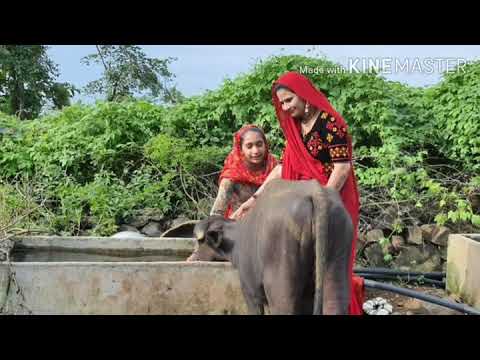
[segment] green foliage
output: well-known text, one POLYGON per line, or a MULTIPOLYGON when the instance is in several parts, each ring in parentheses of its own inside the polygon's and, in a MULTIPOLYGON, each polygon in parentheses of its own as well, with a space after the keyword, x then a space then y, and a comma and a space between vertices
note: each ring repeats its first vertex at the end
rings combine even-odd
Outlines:
POLYGON ((21 119, 31 119, 37 117, 47 100, 51 100, 54 104, 56 108, 60 108, 68 104, 70 96, 73 96, 74 87, 67 83, 58 83, 54 81, 58 76, 58 68, 47 55, 47 51, 48 47, 43 45, 0 45, 0 110, 9 114, 17 115, 21 119))
POLYGON ((175 59, 171 58, 163 59, 148 58, 139 46, 131 45, 96 45, 97 53, 86 56, 81 61, 87 65, 96 64, 101 65, 104 69, 103 75, 100 79, 90 82, 85 89, 87 93, 96 94, 94 93, 106 94, 106 101, 118 101, 131 98, 136 93, 143 93, 148 90, 151 97, 156 98, 160 97, 165 103, 175 103, 181 101, 183 97, 177 89, 169 84, 172 80, 174 76, 167 67, 175 59))
POLYGON ((81 92, 76 87, 68 83, 61 83, 55 82, 51 89, 51 95, 52 93, 51 99, 56 110, 57 109, 61 109, 66 106, 71 106, 71 99, 75 94, 81 92))
POLYGON ((19 218, 22 214, 36 204, 30 199, 26 199, 22 197, 20 193, 16 190, 14 186, 10 184, 0 184, 0 229, 3 229, 9 225, 13 223, 14 219, 19 218))
POLYGON ((6 150, 0 154, 0 175, 11 178, 20 172, 39 173, 53 181, 69 176, 80 183, 90 182, 98 171, 110 171, 119 176, 128 176, 130 170, 138 167, 142 159, 142 146, 161 129, 163 109, 147 103, 132 102, 130 103, 99 103, 95 106, 75 105, 55 114, 29 122, 17 128, 16 136, 3 136, 2 147, 6 150))
POLYGON ((183 139, 178 139, 166 134, 159 134, 145 145, 145 153, 147 158, 162 171, 167 171, 170 169, 181 169, 187 172, 201 174, 202 171, 207 173, 219 170, 219 164, 221 164, 230 149, 228 147, 222 148, 211 146, 205 146, 198 149, 194 146, 189 145, 187 141, 183 139))
MULTIPOLYGON (((172 110, 166 117, 166 121, 173 135, 181 135, 196 143, 222 145, 231 142, 231 134, 245 123, 254 123, 264 128, 268 135, 274 151, 279 152, 283 145, 283 139, 272 104, 271 86, 276 79, 287 70, 300 71, 307 69, 325 69, 308 75, 318 88, 325 92, 336 108, 347 120, 356 143, 356 147, 380 145, 384 142, 390 142, 393 135, 403 134, 404 131, 415 129, 419 126, 426 126, 428 120, 420 112, 422 105, 411 106, 421 99, 421 92, 400 84, 387 82, 374 74, 354 73, 341 73, 330 74, 326 71, 339 66, 325 59, 308 58, 301 56, 272 57, 256 65, 250 73, 240 76, 234 80, 226 79, 220 88, 214 92, 209 92, 202 96, 192 97, 172 110)), ((416 139, 409 139, 402 136, 401 140, 413 144, 416 139)))
POLYGON ((425 222, 434 221, 433 211, 439 212, 441 200, 454 213, 458 210, 462 215, 449 217, 450 223, 462 223, 464 219, 476 219, 468 208, 458 208, 458 199, 465 199, 466 191, 444 183, 444 179, 436 179, 437 173, 431 166, 432 162, 450 164, 453 158, 444 158, 438 143, 442 127, 435 122, 434 111, 439 112, 434 106, 436 99, 430 95, 429 90, 409 87, 399 83, 386 81, 374 73, 350 73, 346 71, 337 71, 340 67, 326 59, 297 56, 271 57, 255 65, 250 73, 239 76, 234 80, 226 79, 219 89, 201 96, 191 98, 171 110, 165 118, 166 130, 172 135, 189 139, 190 143, 201 145, 208 144, 223 146, 230 143, 233 132, 246 123, 254 123, 264 128, 274 153, 280 154, 284 143, 271 101, 271 85, 280 75, 289 70, 305 72, 317 87, 322 90, 348 123, 353 136, 357 170, 360 186, 367 191, 384 193, 388 200, 402 205, 407 215, 396 225, 399 229, 416 219, 425 222))
POLYGON ((20 122, 14 117, 0 116, 0 176, 12 183, 19 182, 18 174, 29 175, 31 183, 38 184, 38 199, 45 198, 48 204, 38 221, 56 232, 77 234, 83 231, 104 235, 113 233, 119 224, 146 208, 158 209, 164 216, 170 218, 183 214, 193 217, 204 216, 209 203, 216 190, 217 175, 232 144, 233 133, 246 123, 255 123, 265 130, 273 152, 278 156, 283 149, 284 141, 272 104, 271 85, 285 70, 306 71, 310 69, 323 69, 308 74, 317 87, 323 90, 348 123, 354 142, 356 172, 362 196, 362 216, 373 223, 380 217, 384 207, 393 206, 399 214, 392 225, 392 234, 400 234, 407 224, 434 222, 451 226, 480 228, 480 217, 468 199, 468 195, 479 191, 477 127, 478 90, 476 86, 478 63, 466 67, 466 73, 448 74, 440 85, 428 89, 414 88, 385 80, 374 73, 329 72, 339 66, 327 59, 296 56, 280 56, 257 63, 249 73, 225 80, 218 90, 189 98, 174 106, 164 107, 141 101, 127 101, 116 103, 98 103, 93 106, 75 105, 36 120, 20 122), (460 148, 467 143, 471 145, 467 150, 460 148))
POLYGON ((430 100, 431 112, 439 139, 439 149, 446 157, 461 164, 468 170, 478 172, 480 168, 480 139, 478 135, 480 131, 480 60, 460 67, 449 73, 445 74, 443 81, 438 85, 428 90, 427 95, 430 100))
POLYGON ((192 217, 196 217, 200 215, 207 215, 210 209, 201 209, 200 203, 204 200, 212 196, 215 189, 214 183, 218 172, 222 169, 223 162, 230 149, 229 147, 206 146, 193 146, 183 139, 175 138, 169 135, 159 134, 148 143, 145 147, 145 155, 152 165, 158 172, 158 174, 170 176, 172 188, 175 190, 176 208, 173 212, 186 214, 192 217))
POLYGON ((66 108, 61 112, 33 121, 19 122, 17 118, 1 115, 0 127, 5 130, 0 138, 0 176, 12 183, 22 184, 26 183, 37 184, 40 189, 38 193, 39 198, 46 199, 50 209, 43 209, 38 222, 48 227, 53 233, 79 234, 85 231, 97 235, 107 235, 116 231, 118 224, 130 218, 143 208, 157 208, 167 217, 193 211, 191 200, 186 195, 198 192, 198 187, 213 181, 212 173, 218 172, 229 149, 212 146, 198 147, 190 145, 185 139, 178 139, 161 133, 165 109, 143 102, 125 102, 121 103, 98 103, 94 106, 77 105, 66 108), (18 178, 18 174, 31 177, 27 180, 18 178), (205 180, 197 180, 202 176, 206 176, 205 180))
POLYGON ((382 252, 384 256, 383 258, 384 260, 387 264, 391 262, 393 260, 393 256, 389 253, 390 249, 391 240, 391 236, 389 237, 384 237, 378 240, 378 242, 382 250, 382 252))
POLYGON ((89 230, 91 234, 104 236, 111 234, 117 230, 118 224, 134 215, 137 209, 147 207, 153 207, 161 209, 165 214, 169 214, 172 203, 176 200, 172 197, 171 184, 172 177, 168 175, 158 179, 147 172, 136 170, 131 182, 126 183, 111 173, 104 171, 96 174, 94 180, 84 185, 70 182, 62 184, 54 190, 59 204, 53 228, 57 231, 77 234, 82 230, 89 230))
POLYGON ((0 235, 21 229, 26 230, 47 232, 52 229, 48 223, 51 214, 45 206, 45 202, 41 195, 42 190, 39 186, 31 183, 28 178, 24 178, 24 182, 18 182, 8 183, 0 180, 0 235))

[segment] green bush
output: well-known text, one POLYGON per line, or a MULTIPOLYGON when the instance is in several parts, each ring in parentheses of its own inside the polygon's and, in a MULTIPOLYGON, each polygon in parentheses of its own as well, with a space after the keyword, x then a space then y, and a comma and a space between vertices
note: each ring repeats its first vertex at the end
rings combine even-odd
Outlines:
POLYGON ((446 74, 442 82, 438 85, 428 90, 426 95, 430 100, 431 112, 439 139, 438 143, 440 151, 449 159, 458 163, 470 171, 479 173, 480 167, 480 125, 480 60, 468 64, 458 70, 446 74))
POLYGON ((142 146, 153 136, 161 131, 164 109, 144 102, 131 102, 129 103, 98 103, 94 106, 75 105, 49 116, 24 123, 19 127, 16 136, 3 136, 1 145, 4 150, 0 156, 0 175, 9 178, 13 177, 19 172, 32 174, 39 173, 53 181, 68 176, 82 183, 91 181, 95 173, 102 171, 111 171, 119 177, 140 165, 142 158, 142 146))
POLYGON ((50 226, 45 221, 48 217, 48 210, 44 209, 44 204, 37 195, 39 189, 34 189, 29 183, 18 184, 10 184, 2 182, 0 185, 0 237, 5 232, 11 232, 16 229, 28 229, 37 231, 48 230, 50 226))
MULTIPOLYGON (((8 186, 32 186, 35 190, 32 194, 35 203, 45 202, 32 221, 57 233, 78 234, 85 230, 93 234, 108 235, 117 230, 117 226, 147 208, 155 208, 169 219, 182 214, 192 217, 204 216, 215 194, 218 174, 231 147, 233 133, 246 123, 254 123, 264 128, 274 154, 280 155, 284 141, 272 104, 271 85, 284 72, 310 68, 323 70, 306 75, 322 90, 348 123, 354 142, 356 170, 362 195, 362 222, 374 223, 389 205, 398 209, 396 232, 411 223, 436 221, 441 224, 480 227, 480 219, 468 200, 468 195, 479 191, 480 183, 477 176, 480 158, 479 127, 479 62, 467 66, 464 73, 447 74, 439 85, 424 89, 389 81, 374 73, 328 72, 340 66, 326 59, 298 56, 277 56, 258 62, 251 71, 232 79, 226 79, 217 90, 187 99, 179 104, 168 108, 141 101, 114 103, 99 102, 89 106, 77 104, 32 121, 20 121, 14 117, 0 114, 0 176, 8 186)), ((10 200, 5 202, 5 208, 21 206, 10 200)))

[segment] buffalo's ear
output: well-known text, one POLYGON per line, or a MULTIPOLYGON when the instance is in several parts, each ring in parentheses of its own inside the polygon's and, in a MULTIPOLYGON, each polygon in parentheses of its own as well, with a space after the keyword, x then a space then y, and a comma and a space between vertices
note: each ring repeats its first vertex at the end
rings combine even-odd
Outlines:
POLYGON ((214 215, 200 221, 194 228, 194 234, 199 244, 206 242, 208 246, 212 247, 214 249, 218 248, 222 244, 223 236, 223 227, 225 219, 221 216, 217 215, 214 215))
POLYGON ((223 239, 222 230, 211 230, 207 232, 206 237, 206 241, 208 245, 215 249, 219 248, 222 243, 223 239))
POLYGON ((209 224, 208 219, 204 219, 195 225, 193 233, 198 243, 203 243, 206 239, 206 235, 208 228, 209 224))

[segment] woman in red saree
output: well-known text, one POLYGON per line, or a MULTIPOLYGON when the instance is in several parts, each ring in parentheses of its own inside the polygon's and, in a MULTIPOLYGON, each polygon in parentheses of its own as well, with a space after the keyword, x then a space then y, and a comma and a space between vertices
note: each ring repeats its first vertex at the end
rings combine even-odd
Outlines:
MULTIPOLYGON (((209 215, 220 215, 227 218, 255 193, 278 163, 275 157, 269 152, 268 143, 264 133, 260 128, 254 125, 246 125, 234 134, 233 147, 226 159, 219 180, 219 190, 211 211, 209 215)), ((186 261, 201 261, 220 260, 213 251, 207 253, 206 248, 200 253, 198 245, 192 254, 186 261)))
MULTIPOLYGON (((280 177, 287 180, 305 180, 316 179, 321 185, 334 188, 338 190, 345 206, 351 217, 355 228, 349 267, 351 275, 351 297, 349 309, 349 315, 363 315, 362 307, 364 296, 364 287, 363 278, 355 276, 352 271, 355 259, 355 247, 358 234, 359 206, 359 196, 352 161, 352 144, 347 125, 342 117, 331 105, 324 94, 315 87, 309 79, 296 72, 288 72, 282 76, 272 85, 272 98, 278 118, 286 140, 282 163, 275 168, 264 184, 271 179, 280 177)), ((244 203, 231 217, 238 218, 255 204, 255 196, 244 203)), ((263 189, 264 185, 257 190, 255 195, 259 195, 263 189)))

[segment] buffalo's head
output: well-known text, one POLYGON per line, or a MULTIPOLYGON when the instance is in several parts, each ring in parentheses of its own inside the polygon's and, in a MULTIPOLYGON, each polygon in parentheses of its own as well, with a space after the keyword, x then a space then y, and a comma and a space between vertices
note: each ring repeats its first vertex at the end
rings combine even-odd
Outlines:
POLYGON ((233 222, 232 220, 228 220, 223 217, 218 215, 214 215, 204 219, 196 224, 193 232, 199 247, 199 251, 206 251, 205 247, 212 249, 217 254, 228 259, 230 258, 231 252, 233 247, 233 243, 230 240, 226 239, 224 231, 226 225, 233 222))

